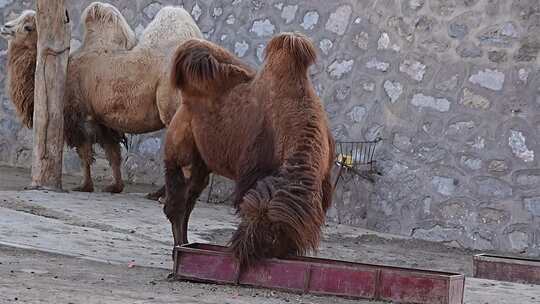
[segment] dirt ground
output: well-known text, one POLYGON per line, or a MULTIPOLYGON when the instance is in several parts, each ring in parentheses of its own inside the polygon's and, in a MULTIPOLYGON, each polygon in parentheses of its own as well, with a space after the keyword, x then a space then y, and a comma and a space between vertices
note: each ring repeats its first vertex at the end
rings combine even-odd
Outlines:
MULTIPOLYGON (((29 185, 31 178, 30 170, 22 168, 16 168, 12 167, 0 166, 0 191, 11 190, 24 190, 25 187, 29 185)), ((132 193, 145 193, 154 191, 158 189, 158 186, 143 184, 126 183, 125 188, 125 192, 132 193)), ((82 177, 69 175, 63 175, 63 189, 69 190, 79 185, 82 177)), ((110 180, 104 179, 94 179, 94 186, 96 191, 99 191, 109 184, 110 180)))
MULTIPOLYGON (((0 167, 0 303, 237 303, 378 303, 367 301, 355 301, 335 298, 298 295, 258 289, 168 281, 167 276, 172 268, 170 254, 172 239, 169 226, 159 204, 142 198, 142 193, 153 190, 156 186, 140 185, 127 185, 127 194, 113 195, 102 193, 85 194, 79 193, 49 193, 37 191, 21 191, 29 182, 29 173, 25 170, 0 167)), ((458 272, 471 276, 471 260, 472 252, 439 244, 373 232, 363 229, 328 223, 318 256, 370 263, 458 272)), ((517 284, 466 278, 465 304, 504 304, 540 303, 540 286, 517 284)), ((189 230, 191 241, 225 244, 234 230, 237 220, 230 207, 200 203, 195 208, 189 230)), ((80 178, 67 176, 64 180, 67 190, 78 183, 80 178)), ((99 182, 98 189, 107 183, 99 182)))

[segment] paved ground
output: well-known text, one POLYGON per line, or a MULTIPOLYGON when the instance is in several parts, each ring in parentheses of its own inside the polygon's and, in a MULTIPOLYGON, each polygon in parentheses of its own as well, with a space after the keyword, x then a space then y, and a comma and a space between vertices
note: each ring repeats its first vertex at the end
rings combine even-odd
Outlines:
MULTIPOLYGON (((376 303, 372 302, 297 295, 255 289, 166 281, 171 265, 170 251, 172 239, 168 223, 158 203, 144 199, 141 193, 155 188, 142 185, 129 185, 127 194, 113 195, 102 193, 59 193, 35 191, 17 191, 29 182, 27 171, 0 167, 0 254, 0 303, 20 302, 25 303, 267 303, 376 303)), ((328 224, 318 256, 357 261, 462 272, 470 276, 472 268, 470 258, 473 253, 428 242, 422 242, 341 225, 328 224)), ((540 303, 540 286, 514 284, 467 278, 465 300, 467 304, 540 303)), ((200 203, 195 209, 190 224, 190 240, 225 244, 236 226, 236 219, 230 207, 200 203)), ((76 185, 78 178, 66 177, 67 184, 76 185)))

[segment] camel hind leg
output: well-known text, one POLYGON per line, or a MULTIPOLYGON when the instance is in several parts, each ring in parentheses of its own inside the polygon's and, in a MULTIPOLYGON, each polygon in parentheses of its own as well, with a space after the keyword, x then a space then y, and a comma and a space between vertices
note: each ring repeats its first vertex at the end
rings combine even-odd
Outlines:
POLYGON ((102 145, 102 146, 105 151, 108 160, 111 167, 113 180, 111 184, 105 187, 103 191, 111 193, 121 193, 124 188, 124 184, 122 179, 121 168, 121 161, 122 163, 120 143, 116 142, 117 143, 106 143, 102 145))
POLYGON ((91 165, 93 161, 93 156, 92 143, 86 142, 75 148, 82 163, 83 175, 83 179, 81 185, 72 189, 73 191, 88 192, 93 192, 94 190, 93 183, 91 175, 91 165))
POLYGON ((331 180, 331 176, 329 173, 324 179, 322 182, 322 207, 324 212, 326 213, 326 212, 331 206, 332 202, 333 190, 333 186, 331 180))
POLYGON ((327 172, 322 182, 322 205, 324 213, 331 207, 332 203, 334 189, 335 185, 332 184, 332 170, 335 157, 335 142, 330 131, 327 129, 328 143, 329 148, 328 161, 328 165, 327 172))
POLYGON ((103 189, 104 192, 115 193, 119 193, 123 191, 124 185, 122 178, 121 169, 122 158, 121 151, 120 142, 126 141, 124 134, 122 133, 106 127, 102 125, 95 125, 96 135, 96 141, 104 150, 112 171, 112 183, 103 189))

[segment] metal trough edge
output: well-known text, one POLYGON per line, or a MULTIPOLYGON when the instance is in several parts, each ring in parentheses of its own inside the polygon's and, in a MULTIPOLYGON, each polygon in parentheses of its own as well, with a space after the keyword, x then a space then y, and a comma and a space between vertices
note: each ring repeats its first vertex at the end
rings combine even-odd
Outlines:
POLYGON ((397 303, 438 304, 462 304, 465 278, 463 274, 379 265, 356 263, 344 261, 306 257, 294 257, 286 259, 268 259, 250 268, 241 271, 236 262, 226 247, 207 244, 194 243, 174 248, 174 272, 177 279, 208 283, 241 285, 262 288, 268 288, 297 293, 306 293, 318 295, 393 301, 397 303))
POLYGON ((473 274, 475 278, 479 278, 503 281, 519 283, 534 284, 540 285, 540 260, 528 258, 517 257, 496 255, 484 254, 473 255, 473 274))

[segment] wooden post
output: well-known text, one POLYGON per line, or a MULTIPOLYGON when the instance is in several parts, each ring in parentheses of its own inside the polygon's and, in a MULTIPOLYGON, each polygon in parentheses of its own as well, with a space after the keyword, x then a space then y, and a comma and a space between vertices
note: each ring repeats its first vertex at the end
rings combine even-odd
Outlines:
POLYGON ((62 190, 62 180, 63 148, 64 144, 63 129, 64 120, 63 116, 64 98, 71 33, 68 14, 64 4, 66 0, 37 0, 37 10, 36 18, 38 38, 35 82, 33 136, 32 188, 36 188, 58 190, 62 190))

